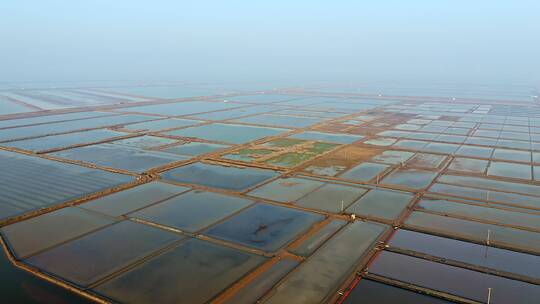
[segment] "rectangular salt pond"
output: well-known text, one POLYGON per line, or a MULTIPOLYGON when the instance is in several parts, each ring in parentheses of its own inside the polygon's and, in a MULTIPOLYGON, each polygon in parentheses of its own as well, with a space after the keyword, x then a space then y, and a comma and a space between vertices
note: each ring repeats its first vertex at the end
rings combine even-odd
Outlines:
POLYGON ((111 144, 129 147, 135 148, 146 149, 156 148, 162 146, 178 143, 178 141, 172 139, 154 136, 146 135, 142 135, 144 136, 140 136, 123 139, 110 142, 111 144))
POLYGON ((343 303, 345 304, 374 303, 380 303, 413 304, 450 304, 454 303, 405 289, 400 288, 367 279, 361 279, 359 283, 354 288, 343 303))
POLYGON ((540 233, 507 227, 454 218, 450 217, 415 211, 407 219, 405 223, 405 227, 412 229, 450 237, 455 237, 472 241, 478 243, 485 244, 487 237, 488 231, 490 231, 490 244, 494 246, 536 253, 540 253, 540 233))
POLYGON ((305 98, 304 96, 292 95, 269 94, 255 94, 257 95, 237 96, 227 97, 227 100, 242 103, 269 103, 280 102, 290 100, 305 98))
POLYGON ((477 137, 471 136, 466 139, 465 144, 469 144, 487 146, 496 146, 498 141, 496 139, 477 137))
POLYGON ((135 102, 146 101, 150 98, 130 96, 122 94, 118 94, 100 90, 92 89, 74 89, 69 92, 79 95, 77 96, 93 97, 107 103, 118 103, 135 102))
POLYGON ((215 123, 207 125, 191 127, 174 131, 165 132, 162 134, 177 137, 198 138, 213 141, 236 144, 241 144, 265 137, 278 135, 278 134, 289 130, 284 129, 250 126, 215 123))
POLYGON ((500 209, 469 204, 453 202, 442 200, 421 200, 416 206, 417 209, 455 217, 466 218, 488 222, 501 225, 505 225, 528 229, 535 229, 540 231, 540 214, 532 214, 500 209))
POLYGON ((487 175, 492 175, 504 177, 531 180, 532 178, 532 165, 523 164, 511 163, 506 162, 492 161, 489 166, 487 173, 487 175))
POLYGON ((61 158, 80 161, 105 167, 124 170, 131 172, 141 173, 154 168, 163 166, 173 162, 181 161, 189 159, 188 157, 153 151, 149 151, 118 145, 105 143, 96 145, 82 147, 51 153, 50 155, 61 158))
POLYGON ((131 107, 120 109, 120 111, 129 112, 137 112, 145 114, 154 114, 168 116, 178 116, 189 115, 212 111, 230 109, 240 107, 242 105, 219 102, 201 101, 187 101, 185 102, 172 103, 149 105, 131 107))
POLYGON ((255 303, 284 276, 300 263, 291 259, 283 258, 285 259, 281 259, 264 272, 241 289, 231 297, 224 301, 229 304, 251 304, 255 303))
POLYGON ((433 142, 428 144, 420 150, 424 152, 430 152, 448 154, 452 154, 456 152, 460 146, 461 145, 446 143, 437 143, 433 142))
POLYGON ((492 275, 456 267, 386 251, 383 251, 369 268, 370 272, 378 275, 423 287, 435 290, 440 291, 481 302, 486 301, 488 288, 492 288, 493 292, 491 299, 491 303, 496 304, 504 304, 508 303, 525 304, 534 303, 540 296, 540 288, 536 285, 526 283, 492 275))
POLYGON ((195 125, 202 122, 201 121, 184 119, 160 119, 162 120, 157 120, 139 123, 131 124, 119 127, 122 130, 133 132, 156 132, 162 130, 173 129, 178 128, 195 125))
POLYGON ((384 178, 381 182, 383 184, 387 184, 401 186, 414 189, 420 189, 428 187, 439 173, 435 172, 415 169, 397 169, 384 178))
POLYGON ((32 151, 43 151, 88 143, 92 143, 109 140, 126 135, 125 133, 117 132, 104 129, 100 129, 96 130, 92 130, 88 131, 48 136, 31 139, 22 140, 9 142, 1 144, 3 146, 32 151))
POLYGON ((443 164, 447 157, 442 155, 431 154, 423 153, 417 153, 406 162, 407 166, 414 167, 430 169, 437 169, 443 164))
POLYGON ((458 155, 462 156, 477 157, 486 158, 490 158, 491 155, 493 151, 493 148, 462 145, 455 154, 458 155))
MULTIPOLYGON (((535 163, 540 163, 540 152, 533 152, 532 155, 532 162, 535 163)), ((536 150, 540 150, 540 149, 536 148, 534 149, 536 150)))
POLYGON ((217 165, 207 164, 198 162, 170 170, 162 173, 163 179, 175 182, 193 184, 211 187, 238 191, 242 191, 254 186, 274 177, 278 174, 274 171, 252 168, 246 168, 228 167, 217 165))
POLYGON ((274 290, 266 303, 270 304, 277 303, 321 303, 326 301, 340 285, 350 274, 358 264, 361 259, 374 245, 379 236, 386 230, 387 226, 368 222, 357 221, 345 227, 327 242, 308 259, 306 260, 298 267, 279 285, 274 290), (356 246, 351 246, 352 242, 356 246))
POLYGON ((293 245, 287 250, 297 255, 306 257, 310 255, 314 252, 327 240, 348 223, 348 222, 344 220, 332 220, 324 226, 308 237, 296 246, 293 245))
POLYGON ((457 261, 488 268, 499 271, 503 271, 529 277, 535 279, 540 279, 540 256, 533 255, 512 251, 475 244, 442 237, 400 229, 393 236, 389 243, 390 247, 396 247, 401 249, 410 250, 450 260, 457 261))
POLYGON ((277 114, 290 115, 296 115, 312 117, 329 118, 335 118, 347 115, 348 114, 343 113, 329 112, 324 112, 308 110, 290 110, 286 109, 288 110, 281 110, 275 113, 277 114))
POLYGON ((377 138, 372 138, 367 140, 362 143, 376 146, 380 146, 385 147, 393 145, 395 142, 396 144, 396 139, 391 138, 379 137, 375 137, 377 138))
POLYGON ((267 114, 261 114, 259 115, 251 116, 233 120, 236 122, 247 123, 261 125, 283 127, 298 128, 302 128, 310 126, 319 123, 324 119, 312 117, 292 116, 281 115, 267 114))
POLYGON ((192 118, 204 120, 225 120, 232 119, 249 115, 257 114, 266 112, 275 111, 281 107, 267 106, 248 106, 250 107, 245 107, 233 109, 222 111, 218 111, 212 112, 193 115, 188 117, 192 118))
POLYGON ((247 194, 249 195, 285 203, 292 203, 298 206, 323 211, 327 211, 336 213, 340 213, 359 197, 369 189, 367 189, 337 184, 327 183, 323 181, 299 178, 281 178, 255 189, 247 194))
POLYGON ((82 237, 26 259, 27 263, 81 286, 87 286, 103 278, 107 275, 124 267, 170 244, 183 238, 179 235, 153 227, 128 221, 121 222, 82 237))
POLYGON ((464 142, 466 138, 465 136, 448 135, 444 134, 442 135, 440 135, 434 140, 438 141, 451 143, 455 143, 459 144, 464 142))
POLYGON ((152 182, 141 185, 105 196, 79 205, 79 207, 104 214, 113 217, 118 217, 161 201, 172 197, 186 191, 191 190, 190 188, 178 186, 160 182, 152 182))
POLYGON ((110 91, 117 92, 122 94, 137 95, 149 97, 169 99, 191 97, 201 96, 216 95, 223 92, 223 91, 215 89, 201 88, 188 87, 184 86, 166 85, 160 86, 132 86, 118 87, 107 89, 110 91))
POLYGON ((201 191, 191 191, 175 197, 145 208, 129 215, 136 218, 181 230, 191 232, 196 232, 248 206, 254 202, 246 199, 216 193, 201 191))
POLYGON ((405 192, 386 190, 376 188, 371 190, 347 208, 345 212, 351 214, 355 214, 386 220, 396 220, 413 198, 413 194, 405 192))
POLYGON ((80 130, 84 130, 100 128, 117 125, 125 123, 145 121, 155 119, 155 117, 139 115, 127 115, 121 115, 101 117, 90 118, 79 120, 74 120, 59 122, 55 122, 44 124, 18 127, 0 130, 0 142, 4 141, 37 137, 52 134, 58 134, 71 132, 80 130))
POLYGON ((124 175, 57 162, 35 157, 4 151, 0 151, 0 168, 2 168, 2 175, 0 179, 0 219, 22 214, 28 211, 61 203, 126 183, 133 181, 132 177, 124 175))
POLYGON ((382 164, 364 162, 339 175, 340 178, 356 181, 366 182, 370 181, 379 176, 387 170, 391 166, 382 164))
POLYGON ((302 97, 299 99, 281 102, 278 104, 282 105, 293 106, 297 107, 306 108, 309 106, 318 106, 323 105, 326 103, 331 103, 336 101, 343 100, 342 98, 326 97, 301 96, 298 97, 302 97))
POLYGON ((320 132, 309 131, 289 136, 289 138, 305 140, 310 140, 326 142, 332 143, 343 144, 350 144, 365 137, 359 135, 341 134, 326 133, 320 132))
POLYGON ((269 252, 274 252, 293 240, 302 233, 306 231, 314 224, 324 219, 324 216, 309 212, 278 206, 266 204, 257 204, 244 210, 238 214, 211 228, 203 234, 216 238, 240 244, 249 247, 269 252))
POLYGON ((11 259, 3 249, 0 253, 0 267, 3 278, 10 278, 3 281, 0 290, 5 301, 12 303, 34 303, 37 301, 45 301, 50 300, 56 303, 85 304, 91 304, 90 301, 73 292, 66 292, 66 289, 39 277, 14 265, 11 259), (40 300, 36 300, 36 294, 39 294, 40 300))
POLYGON ((296 178, 280 178, 255 189, 248 193, 248 195, 263 198, 280 202, 293 202, 322 186, 325 183, 315 180, 296 178))
POLYGON ((94 288, 95 291, 118 302, 141 304, 152 303, 181 303, 198 304, 206 303, 266 260, 264 257, 196 239, 191 239, 176 247, 151 259, 140 265, 94 288))
POLYGON ((225 145, 208 143, 194 142, 187 142, 189 143, 184 143, 170 147, 162 149, 161 151, 174 154, 190 156, 196 156, 217 151, 225 149, 231 146, 225 145))
POLYGON ((46 115, 26 118, 22 118, 6 120, 0 120, 0 129, 9 128, 34 124, 41 124, 45 123, 65 121, 72 120, 89 118, 103 116, 110 116, 114 115, 113 113, 103 112, 76 112, 74 113, 61 114, 51 115, 46 115))
POLYGON ((411 140, 400 140, 392 146, 397 147, 416 151, 421 150, 428 144, 428 142, 411 140))
MULTIPOLYGON (((486 204, 492 203, 513 206, 518 206, 518 208, 540 209, 540 200, 536 197, 510 193, 479 189, 435 183, 429 190, 429 192, 442 194, 450 196, 464 197, 482 200, 487 202, 486 204)), ((483 202, 475 202, 478 204, 483 204, 483 202)))
POLYGON ((485 160, 467 158, 456 157, 452 161, 448 167, 449 170, 476 173, 481 174, 485 173, 489 163, 489 161, 485 160))
POLYGON ((79 236, 102 227, 113 223, 112 219, 74 207, 64 208, 3 227, 1 229, 2 234, 17 258, 21 259, 79 236))
POLYGON ((439 177, 437 181, 439 182, 451 184, 460 186, 473 187, 498 191, 505 191, 522 194, 536 196, 540 196, 540 186, 536 185, 519 183, 497 180, 479 177, 464 176, 450 175, 446 174, 439 177))
POLYGON ((18 113, 21 113, 35 111, 35 109, 16 103, 4 98, 0 95, 0 116, 18 113))
MULTIPOLYGON (((437 134, 429 133, 415 132, 411 132, 406 135, 405 138, 416 140, 421 140, 434 141, 438 136, 437 134)), ((443 143, 442 145, 448 145, 443 143)), ((440 146, 438 147, 442 147, 444 146, 440 146)))
POLYGON ((40 108, 44 110, 54 110, 66 108, 71 108, 77 106, 83 106, 84 103, 67 98, 63 97, 56 96, 51 94, 47 94, 47 91, 25 90, 16 90, 18 91, 6 92, 2 92, 3 95, 23 102, 40 108))
POLYGON ((112 103, 119 103, 126 100, 118 99, 119 98, 114 99, 110 97, 106 96, 102 96, 97 94, 88 94, 80 93, 76 91, 60 90, 54 89, 56 90, 39 91, 32 95, 39 99, 52 103, 58 103, 64 107, 68 107, 74 105, 82 106, 112 103))
MULTIPOLYGON (((496 146, 502 148, 515 149, 519 149, 530 150, 531 148, 531 142, 527 141, 510 140, 500 139, 497 142, 496 146)), ((514 151, 520 152, 524 152, 526 151, 521 151, 515 150, 514 151)), ((527 160, 523 160, 521 161, 525 161, 529 162, 527 160)), ((507 160, 513 160, 511 159, 513 158, 509 159, 507 160)), ((534 140, 537 141, 537 139, 534 140)))
POLYGON ((296 201, 295 205, 316 210, 337 213, 341 213, 358 198, 368 191, 368 189, 343 185, 338 184, 326 183, 321 187, 313 191, 296 201))
POLYGON ((531 152, 527 151, 523 151, 507 149, 496 148, 493 153, 492 158, 494 159, 505 160, 514 161, 531 162, 531 152))
POLYGON ((388 151, 383 151, 382 153, 371 158, 371 161, 378 162, 386 164, 401 164, 405 162, 409 159, 415 154, 411 152, 402 151, 390 150, 386 150, 388 151))

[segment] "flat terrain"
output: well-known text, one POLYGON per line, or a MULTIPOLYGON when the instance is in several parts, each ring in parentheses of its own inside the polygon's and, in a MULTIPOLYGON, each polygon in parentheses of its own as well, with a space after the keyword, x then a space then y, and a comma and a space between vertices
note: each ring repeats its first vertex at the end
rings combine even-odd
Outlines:
POLYGON ((237 91, 203 87, 161 86, 128 86, 99 88, 0 90, 0 230, 6 257, 0 269, 0 278, 16 282, 4 292, 13 301, 92 301, 107 303, 376 303, 536 303, 540 297, 540 108, 536 97, 524 94, 468 93, 463 97, 438 97, 434 95, 385 95, 330 88, 260 91, 237 91), (38 298, 26 299, 39 286, 38 298))

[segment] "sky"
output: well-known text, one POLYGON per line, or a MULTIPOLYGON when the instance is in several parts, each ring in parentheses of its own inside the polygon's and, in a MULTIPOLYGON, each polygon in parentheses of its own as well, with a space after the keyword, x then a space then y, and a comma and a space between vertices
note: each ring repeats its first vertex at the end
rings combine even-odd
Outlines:
POLYGON ((0 82, 33 81, 93 81, 140 80, 223 81, 289 81, 299 83, 305 81, 401 81, 463 83, 540 85, 540 1, 498 0, 320 1, 316 0, 272 1, 205 0, 183 1, 94 0, 90 1, 7 0, 0 2, 0 82))

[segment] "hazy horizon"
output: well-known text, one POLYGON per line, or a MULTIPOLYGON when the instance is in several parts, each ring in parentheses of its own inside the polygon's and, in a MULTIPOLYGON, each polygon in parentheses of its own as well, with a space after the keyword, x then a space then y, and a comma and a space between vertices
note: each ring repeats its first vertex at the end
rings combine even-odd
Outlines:
POLYGON ((95 81, 142 80, 218 81, 303 82, 325 81, 338 82, 378 82, 383 81, 449 83, 465 83, 539 86, 540 82, 540 41, 536 38, 540 30, 540 22, 536 15, 540 8, 540 2, 534 1, 384 1, 373 3, 308 1, 259 3, 242 1, 153 1, 93 1, 89 3, 70 1, 6 1, 0 5, 0 29, 3 39, 0 61, 0 82, 37 81, 95 81))

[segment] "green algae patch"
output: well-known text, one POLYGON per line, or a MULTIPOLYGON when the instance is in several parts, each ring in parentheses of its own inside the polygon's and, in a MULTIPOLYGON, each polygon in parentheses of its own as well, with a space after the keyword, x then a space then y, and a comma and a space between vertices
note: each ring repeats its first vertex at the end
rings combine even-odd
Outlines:
POLYGON ((266 163, 272 165, 291 168, 289 167, 294 167, 312 158, 312 155, 302 153, 290 152, 289 153, 285 153, 283 154, 270 159, 264 163, 266 163))

